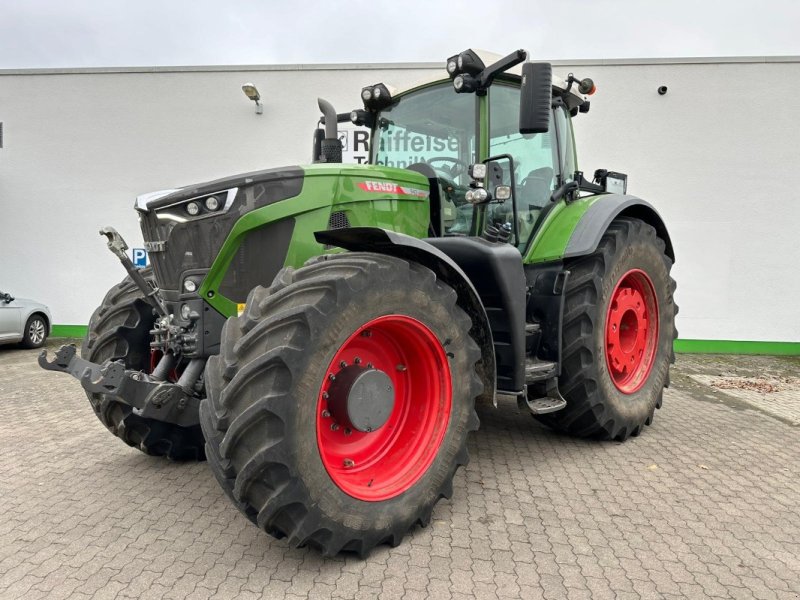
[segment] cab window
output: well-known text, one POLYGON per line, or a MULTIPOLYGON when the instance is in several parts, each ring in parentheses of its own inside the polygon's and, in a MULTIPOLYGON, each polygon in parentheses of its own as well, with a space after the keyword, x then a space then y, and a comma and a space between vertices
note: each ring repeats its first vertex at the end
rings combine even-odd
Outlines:
POLYGON ((432 168, 440 182, 442 232, 446 235, 469 235, 474 205, 467 202, 464 197, 470 183, 467 173, 468 165, 475 161, 476 139, 476 97, 472 94, 455 94, 451 84, 447 84, 425 88, 401 97, 396 103, 379 113, 373 146, 375 164, 401 168, 406 168, 413 165, 426 164, 432 168))
MULTIPOLYGON (((504 182, 509 183, 513 175, 516 194, 517 215, 516 230, 518 234, 516 243, 522 248, 527 244, 538 216, 557 186, 558 176, 558 151, 553 122, 548 132, 536 134, 520 134, 518 117, 520 96, 518 88, 497 83, 490 90, 489 130, 490 134, 489 152, 491 156, 506 154, 513 156, 514 173, 503 173, 504 182)), ((490 204, 488 218, 495 224, 513 223, 513 204, 509 201, 503 204, 490 204)), ((507 171, 509 163, 503 160, 500 164, 507 171)))

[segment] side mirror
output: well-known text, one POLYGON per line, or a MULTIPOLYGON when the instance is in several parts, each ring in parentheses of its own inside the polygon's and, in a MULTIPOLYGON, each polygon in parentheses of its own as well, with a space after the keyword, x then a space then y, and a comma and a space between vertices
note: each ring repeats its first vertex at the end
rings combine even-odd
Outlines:
POLYGON ((12 302, 13 300, 14 302, 14 297, 7 293, 4 293, 2 296, 3 301, 7 304, 12 302))
POLYGON ((550 63, 523 63, 522 68, 522 80, 520 98, 520 109, 519 130, 521 134, 538 133, 544 133, 548 131, 549 127, 552 99, 552 68, 550 63))

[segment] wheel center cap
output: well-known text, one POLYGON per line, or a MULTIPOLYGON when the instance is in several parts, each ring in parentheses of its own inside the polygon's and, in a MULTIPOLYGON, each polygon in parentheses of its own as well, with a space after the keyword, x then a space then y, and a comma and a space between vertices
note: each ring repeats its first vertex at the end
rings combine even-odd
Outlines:
POLYGON ((342 369, 331 384, 328 391, 329 395, 328 406, 332 417, 339 425, 367 433, 372 432, 383 426, 391 414, 394 407, 395 393, 392 381, 386 373, 377 369, 366 369, 352 365, 342 369))

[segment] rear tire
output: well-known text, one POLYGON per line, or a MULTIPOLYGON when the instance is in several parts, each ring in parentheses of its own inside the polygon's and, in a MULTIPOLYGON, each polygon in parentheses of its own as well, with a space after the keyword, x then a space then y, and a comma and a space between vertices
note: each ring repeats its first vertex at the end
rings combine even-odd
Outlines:
MULTIPOLYGON (((290 546, 313 546, 328 556, 347 550, 364 555, 381 542, 396 545, 414 524, 427 525, 437 500, 451 497, 455 469, 468 462, 467 434, 479 426, 473 402, 483 388, 474 368, 481 351, 469 335, 471 320, 456 304, 456 293, 425 267, 392 257, 363 253, 347 253, 314 258, 299 270, 283 269, 269 289, 257 287, 249 294, 244 315, 228 320, 223 330, 220 355, 209 358, 206 370, 207 398, 201 404, 201 421, 207 440, 207 453, 212 470, 234 504, 255 524, 277 538, 287 537, 290 546), (350 429, 334 404, 338 389, 331 382, 346 380, 348 368, 369 371, 370 364, 384 383, 391 379, 395 392, 389 419, 373 428, 350 429), (407 424, 418 418, 421 425, 412 431, 407 424)), ((368 397, 372 407, 380 393, 368 397)))
MULTIPOLYGON (((130 277, 126 277, 121 283, 111 288, 90 320, 87 334, 80 353, 84 359, 97 363, 107 360, 123 360, 126 368, 148 372, 150 368, 150 332, 155 321, 152 309, 130 277)), ((203 460, 205 442, 199 425, 184 427, 150 418, 143 418, 133 413, 131 407, 102 394, 86 393, 97 416, 109 431, 128 445, 152 456, 163 456, 176 461, 203 460)), ((140 271, 146 280, 153 280, 152 271, 149 267, 140 271)))
POLYGON ((554 413, 537 416, 538 420, 554 429, 582 437, 597 437, 622 441, 639 434, 644 426, 651 424, 655 409, 662 406, 663 388, 669 384, 669 365, 674 361, 673 342, 677 334, 674 323, 677 308, 674 303, 675 281, 669 276, 672 262, 665 252, 665 244, 652 226, 634 218, 617 218, 609 227, 595 252, 567 264, 570 274, 566 285, 562 337, 562 373, 559 379, 559 390, 567 402, 566 408, 554 413))

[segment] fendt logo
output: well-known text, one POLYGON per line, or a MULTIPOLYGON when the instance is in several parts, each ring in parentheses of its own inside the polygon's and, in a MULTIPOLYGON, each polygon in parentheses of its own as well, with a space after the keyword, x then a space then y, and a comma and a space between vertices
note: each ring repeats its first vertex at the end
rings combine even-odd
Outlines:
POLYGON ((378 193, 385 193, 403 196, 409 196, 423 198, 428 196, 428 191, 408 187, 404 187, 391 182, 369 181, 358 182, 359 188, 367 192, 378 193))

